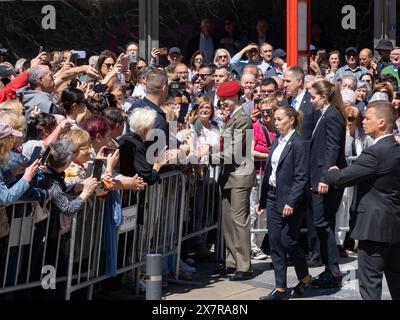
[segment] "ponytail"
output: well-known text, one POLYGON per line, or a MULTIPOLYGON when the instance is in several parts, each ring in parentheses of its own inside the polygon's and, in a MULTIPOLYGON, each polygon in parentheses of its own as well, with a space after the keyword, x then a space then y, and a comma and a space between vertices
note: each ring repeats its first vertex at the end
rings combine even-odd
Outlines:
POLYGON ((332 105, 334 109, 341 113, 342 116, 345 121, 347 119, 346 114, 344 109, 344 105, 342 97, 341 92, 340 84, 336 83, 337 84, 333 84, 328 81, 324 80, 320 80, 320 81, 315 82, 312 87, 316 92, 317 94, 322 96, 326 96, 327 98, 328 103, 332 105))
POLYGON ((277 108, 275 112, 282 109, 289 118, 294 118, 295 120, 293 126, 293 127, 300 136, 301 134, 301 130, 303 123, 303 112, 300 110, 297 111, 292 107, 288 105, 282 105, 277 108))

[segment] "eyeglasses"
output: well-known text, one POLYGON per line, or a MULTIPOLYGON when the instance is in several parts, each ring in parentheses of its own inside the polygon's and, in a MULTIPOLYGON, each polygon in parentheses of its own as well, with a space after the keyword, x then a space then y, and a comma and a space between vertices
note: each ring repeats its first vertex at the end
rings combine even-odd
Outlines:
POLYGON ((265 110, 260 110, 260 113, 265 116, 265 115, 271 117, 272 113, 272 110, 271 109, 267 109, 265 110))
POLYGON ((114 65, 113 63, 103 63, 103 65, 107 67, 109 69, 115 66, 114 65))
POLYGON ((201 79, 208 78, 206 77, 213 75, 211 74, 199 74, 199 77, 203 78, 201 79))
POLYGON ((194 59, 194 62, 201 62, 204 60, 201 58, 198 58, 194 59))

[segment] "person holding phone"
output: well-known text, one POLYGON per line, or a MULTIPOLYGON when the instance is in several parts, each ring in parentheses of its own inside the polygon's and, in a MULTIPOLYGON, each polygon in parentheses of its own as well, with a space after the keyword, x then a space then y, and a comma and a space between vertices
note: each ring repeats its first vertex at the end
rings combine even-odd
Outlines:
MULTIPOLYGON (((30 183, 35 176, 38 166, 39 160, 35 160, 32 164, 25 169, 22 178, 10 188, 7 188, 5 178, 3 175, 3 170, 0 170, 0 206, 9 206, 14 202, 20 199, 30 188, 30 183)), ((14 146, 15 139, 23 136, 22 132, 15 130, 7 123, 3 121, 0 121, 0 164, 2 168, 8 160, 8 157, 10 152, 14 146)))

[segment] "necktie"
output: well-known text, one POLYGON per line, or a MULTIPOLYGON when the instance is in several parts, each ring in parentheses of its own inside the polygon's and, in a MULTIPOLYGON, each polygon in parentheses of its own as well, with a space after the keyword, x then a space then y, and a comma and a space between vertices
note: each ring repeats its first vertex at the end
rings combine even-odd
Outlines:
POLYGON ((297 102, 296 98, 293 98, 291 104, 291 108, 292 106, 295 110, 296 108, 297 102))

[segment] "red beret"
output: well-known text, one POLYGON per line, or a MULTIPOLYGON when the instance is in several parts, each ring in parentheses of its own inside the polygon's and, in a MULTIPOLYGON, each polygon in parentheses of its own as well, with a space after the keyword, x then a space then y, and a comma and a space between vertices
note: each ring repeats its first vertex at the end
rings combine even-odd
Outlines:
POLYGON ((229 81, 224 83, 223 83, 218 87, 216 95, 219 97, 232 97, 236 95, 240 92, 241 88, 239 82, 235 81, 229 81))

